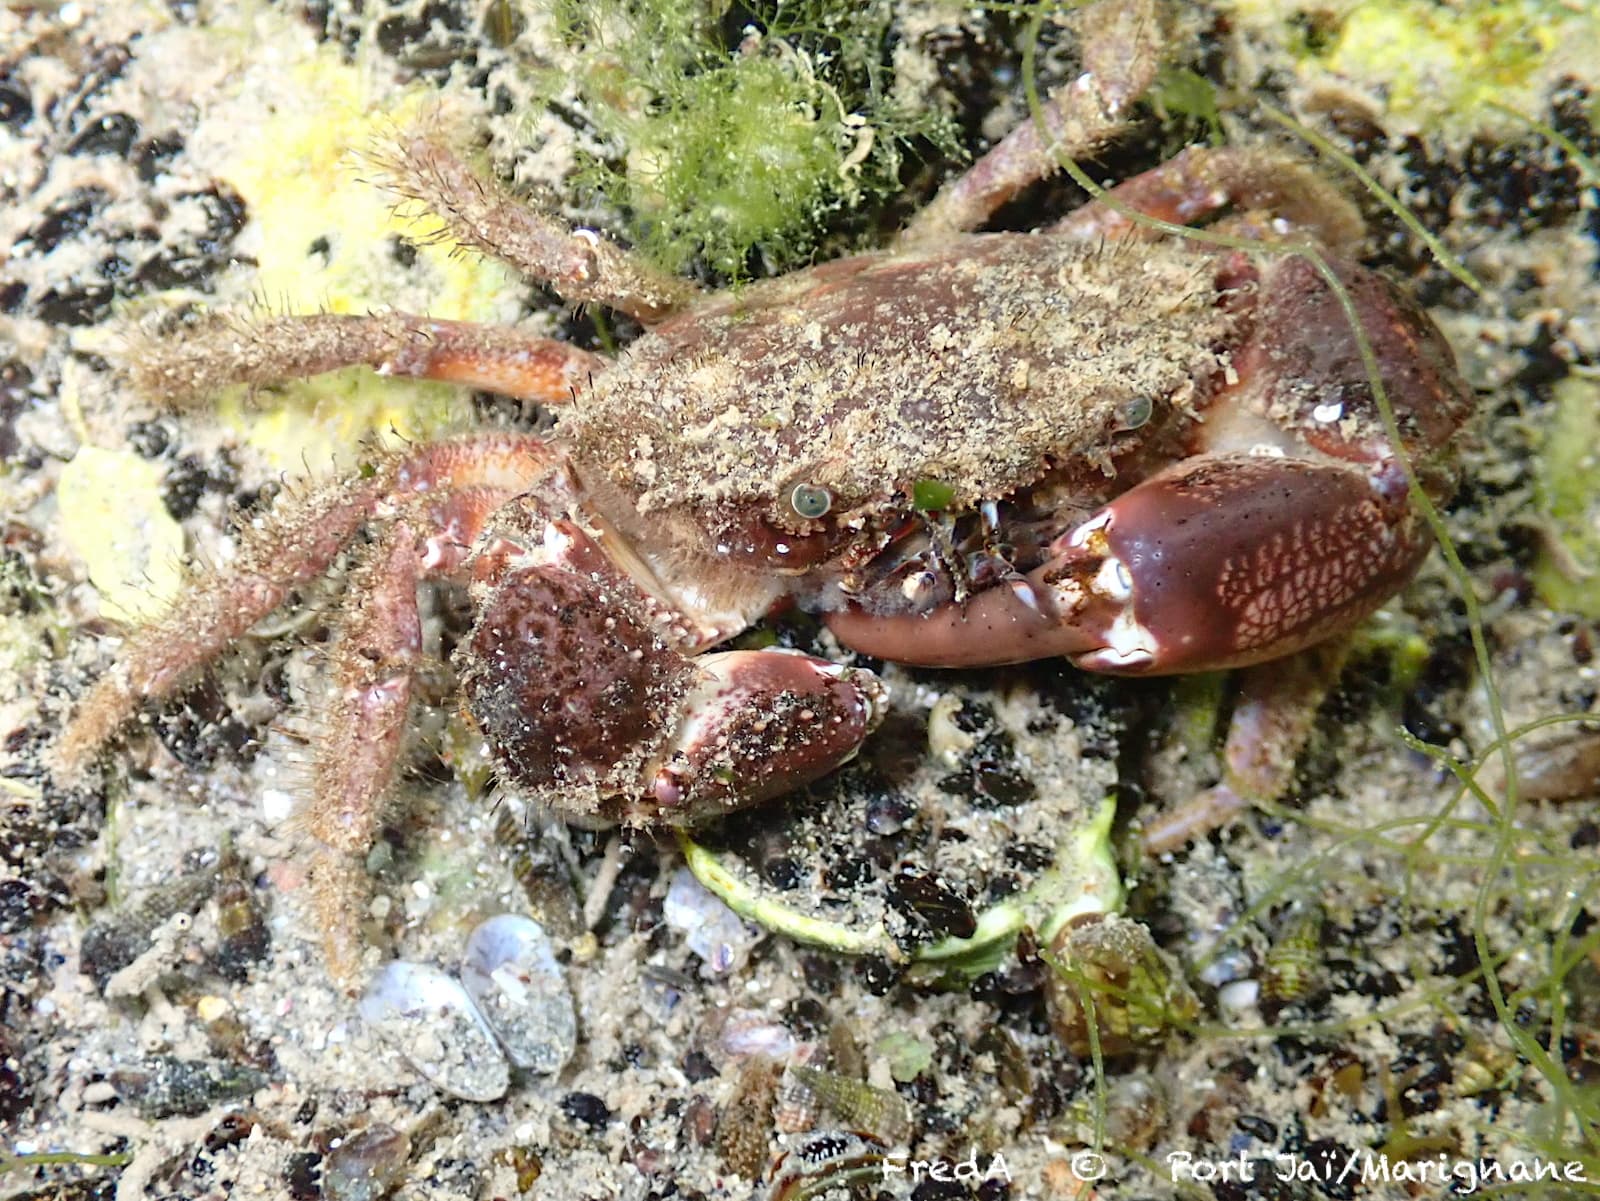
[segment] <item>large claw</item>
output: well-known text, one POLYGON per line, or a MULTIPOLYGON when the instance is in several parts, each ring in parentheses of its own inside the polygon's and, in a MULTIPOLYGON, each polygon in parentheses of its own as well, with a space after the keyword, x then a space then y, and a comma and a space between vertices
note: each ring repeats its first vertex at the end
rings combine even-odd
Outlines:
POLYGON ((660 606, 608 561, 591 538, 570 521, 551 521, 538 548, 494 544, 482 552, 493 565, 473 631, 460 653, 466 703, 512 782, 576 821, 684 824, 765 800, 813 781, 853 757, 882 714, 885 690, 873 675, 786 650, 733 652, 688 658, 662 636, 660 606))
POLYGON ((1369 469, 1333 462, 1244 455, 1190 458, 1132 488, 1051 545, 1049 559, 1026 577, 930 614, 883 617, 850 610, 829 616, 829 626, 846 646, 897 661, 932 666, 969 666, 1065 655, 1089 670, 1117 674, 1157 674, 1220 669, 1269 660, 1311 645, 1358 623, 1405 583, 1428 546, 1392 464, 1369 469))

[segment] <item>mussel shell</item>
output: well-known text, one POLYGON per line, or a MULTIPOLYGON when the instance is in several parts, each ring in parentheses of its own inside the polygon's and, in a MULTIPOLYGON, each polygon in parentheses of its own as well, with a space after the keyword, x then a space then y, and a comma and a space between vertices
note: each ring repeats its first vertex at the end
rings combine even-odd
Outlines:
POLYGON ((484 921, 470 934, 461 965, 461 982, 514 1066, 543 1074, 557 1074, 573 1055, 577 1035, 574 1003, 550 941, 540 924, 521 915, 503 914, 484 921))
POLYGON ((393 960, 375 976, 358 1005, 358 1011, 379 1037, 392 1046, 423 1076, 440 1089, 464 1100, 483 1102, 499 1099, 509 1088, 509 1066, 492 1030, 458 980, 432 965, 393 960))

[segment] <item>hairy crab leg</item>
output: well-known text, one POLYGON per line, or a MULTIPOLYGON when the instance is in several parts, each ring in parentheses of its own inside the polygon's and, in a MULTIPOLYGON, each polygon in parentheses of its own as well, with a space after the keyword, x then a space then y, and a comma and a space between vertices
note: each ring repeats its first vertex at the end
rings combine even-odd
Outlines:
POLYGON ((1045 102, 1043 115, 1050 130, 1046 139, 1032 119, 1022 122, 956 180, 946 185, 902 232, 901 245, 912 245, 979 228, 996 211, 1024 189, 1056 172, 1060 156, 1074 159, 1089 154, 1114 138, 1124 128, 1129 107, 1154 81, 1166 40, 1164 3, 1159 0, 1102 0, 1081 12, 1082 72, 1076 80, 1055 90, 1045 102))
MULTIPOLYGON (((1227 209, 1239 215, 1231 219, 1235 233, 1278 240, 1294 229, 1310 234, 1325 248, 1345 255, 1358 252, 1365 230, 1358 211, 1342 193, 1308 167, 1277 154, 1236 147, 1191 147, 1163 164, 1120 183, 1109 194, 1127 208, 1173 224, 1189 225, 1227 209)), ((1044 231, 1084 240, 1167 237, 1162 231, 1143 227, 1102 200, 1088 202, 1044 231)))
POLYGON ((361 945, 353 915, 363 911, 369 890, 362 860, 377 839, 383 818, 383 803, 396 774, 411 704, 413 677, 423 647, 417 596, 419 575, 417 538, 404 520, 391 524, 365 554, 353 574, 327 679, 329 692, 315 751, 312 793, 300 821, 317 842, 311 869, 312 894, 318 913, 331 974, 341 982, 357 980, 361 945))
POLYGON ((421 134, 406 138, 377 160, 387 175, 383 182, 390 190, 418 202, 444 220, 457 241, 514 266, 522 274, 547 283, 571 303, 600 303, 650 325, 684 306, 699 293, 694 284, 661 271, 592 230, 576 230, 509 195, 501 186, 481 178, 462 160, 429 135, 421 134))
POLYGON ((492 486, 511 496, 552 472, 551 449, 543 440, 529 435, 496 434, 472 436, 430 445, 408 455, 391 456, 367 476, 319 484, 299 496, 281 498, 271 510, 253 519, 243 534, 238 556, 226 569, 195 583, 165 615, 131 634, 112 668, 100 677, 81 702, 57 744, 58 763, 68 774, 82 769, 144 702, 169 698, 285 600, 293 589, 319 576, 388 498, 463 487, 492 486))
POLYGON ((351 987, 359 981, 364 945, 353 916, 364 911, 371 893, 364 861, 381 831, 385 807, 405 747, 415 671, 421 658, 421 627, 417 601, 418 582, 425 578, 460 577, 488 523, 516 496, 554 510, 569 506, 574 499, 563 463, 540 441, 539 455, 499 453, 491 441, 470 453, 449 443, 427 448, 395 473, 397 486, 389 498, 402 512, 365 557, 349 589, 328 677, 330 701, 317 742, 312 790, 301 820, 316 842, 310 878, 331 975, 351 987))
POLYGON ((320 485, 299 497, 284 499, 248 527, 239 555, 227 570, 195 585, 162 616, 136 630, 124 644, 113 667, 97 679, 66 726, 56 747, 59 766, 70 775, 81 770, 133 715, 141 701, 165 699, 182 689, 198 668, 216 659, 254 624, 278 607, 295 587, 318 577, 361 527, 386 488, 383 478, 320 485))
POLYGON ((378 315, 214 316, 167 338, 139 337, 130 345, 130 372, 138 391, 172 404, 207 399, 229 385, 242 384, 257 388, 362 364, 383 374, 458 383, 548 404, 563 404, 609 366, 605 359, 571 345, 505 328, 391 313, 378 315))

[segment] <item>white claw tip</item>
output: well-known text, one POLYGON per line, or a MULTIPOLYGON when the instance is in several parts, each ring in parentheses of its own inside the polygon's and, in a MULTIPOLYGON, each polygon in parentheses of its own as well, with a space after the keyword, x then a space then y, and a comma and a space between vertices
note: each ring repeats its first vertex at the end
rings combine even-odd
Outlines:
POLYGON ((1019 579, 1011 582, 1011 588, 1014 594, 1020 602, 1035 613, 1042 613, 1038 596, 1031 583, 1024 579, 1019 579))

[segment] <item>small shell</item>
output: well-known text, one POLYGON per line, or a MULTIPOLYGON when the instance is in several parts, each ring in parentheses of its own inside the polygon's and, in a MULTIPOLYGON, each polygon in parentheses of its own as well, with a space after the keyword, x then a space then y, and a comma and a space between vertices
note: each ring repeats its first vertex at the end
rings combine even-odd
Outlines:
POLYGON ((495 841, 511 852, 510 867, 527 900, 531 915, 550 933, 563 940, 576 940, 585 933, 582 910, 567 864, 552 843, 530 831, 527 816, 518 814, 508 802, 499 812, 494 829, 495 841))
POLYGON ((515 1066, 548 1075, 559 1072, 574 1053, 577 1035, 574 1003, 548 937, 538 923, 521 915, 503 914, 481 923, 468 938, 461 970, 461 982, 515 1066))
POLYGON ((1263 1000, 1274 1003, 1290 1003, 1301 999, 1316 990, 1323 976, 1324 958, 1321 944, 1324 925, 1324 914, 1321 906, 1311 902, 1304 902, 1297 905, 1285 920, 1264 959, 1260 979, 1263 1000))
POLYGON ((909 1104, 897 1093, 826 1071, 793 1063, 786 1070, 779 1085, 774 1120, 779 1130, 789 1134, 814 1129, 823 1114, 831 1115, 842 1127, 871 1135, 889 1145, 905 1143, 913 1130, 913 1118, 909 1104))
POLYGON ((411 1150, 411 1141, 407 1135, 386 1124, 377 1124, 346 1138, 328 1152, 323 1164, 322 1195, 325 1201, 375 1201, 387 1195, 402 1180, 411 1150))
POLYGON ((959 767, 967 754, 978 744, 977 735, 961 727, 956 719, 963 707, 963 699, 960 694, 952 692, 941 695, 931 708, 928 718, 928 735, 929 749, 946 766, 952 768, 959 767))
POLYGON ((265 1075, 252 1069, 183 1059, 172 1056, 160 1056, 113 1069, 108 1078, 116 1093, 146 1119, 159 1120, 177 1116, 195 1116, 222 1101, 249 1095, 265 1083, 265 1075))
POLYGON ((740 1068, 733 1094, 723 1106, 713 1139, 718 1158, 726 1170, 752 1181, 760 1180, 765 1173, 770 1155, 773 1126, 772 1116, 782 1072, 781 1066, 773 1060, 753 1056, 744 1061, 740 1068))
POLYGON ((1171 1029, 1191 1024, 1199 1014, 1199 1003, 1178 965, 1155 944, 1147 929, 1135 921, 1105 913, 1064 926, 1052 941, 1050 962, 1053 969, 1046 981, 1046 1002, 1057 1037, 1073 1055, 1088 1059, 1096 1041, 1104 1055, 1116 1055, 1156 1045, 1171 1029))
POLYGON ((461 984, 437 967, 394 960, 376 975, 358 1006, 361 1016, 424 1077, 445 1092, 469 1101, 492 1101, 504 1095, 509 1085, 509 1066, 490 1028, 461 984))
POLYGON ((251 885, 236 869, 224 874, 217 896, 217 914, 218 942, 213 961, 220 975, 231 981, 242 982, 248 978, 251 968, 270 953, 271 935, 265 913, 251 885))

